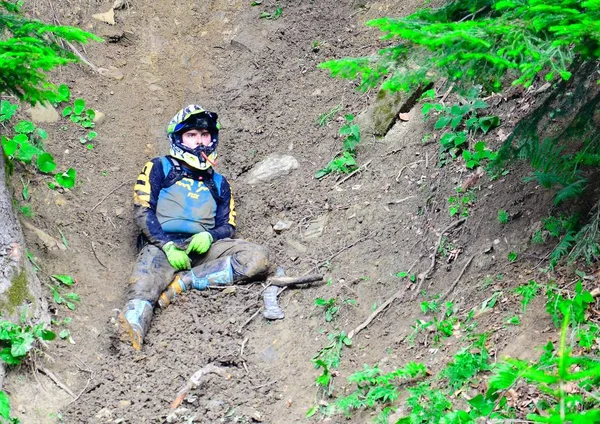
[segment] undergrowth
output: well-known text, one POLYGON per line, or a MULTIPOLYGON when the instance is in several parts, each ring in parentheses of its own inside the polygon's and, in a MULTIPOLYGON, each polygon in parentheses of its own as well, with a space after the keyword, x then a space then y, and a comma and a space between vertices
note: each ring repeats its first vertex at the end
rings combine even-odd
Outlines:
MULTIPOLYGON (((364 369, 349 376, 347 391, 319 410, 329 416, 341 415, 353 419, 358 411, 373 411, 374 422, 387 424, 393 413, 395 424, 439 423, 450 424, 488 422, 591 423, 600 422, 600 367, 597 323, 591 322, 586 313, 594 300, 578 281, 574 293, 570 295, 552 285, 547 286, 548 299, 547 308, 554 321, 560 328, 560 336, 557 347, 551 341, 541 348, 542 355, 536 361, 527 361, 516 358, 504 358, 495 363, 490 355, 487 334, 469 336, 471 342, 456 353, 446 366, 434 375, 423 363, 411 362, 390 372, 385 372, 376 365, 372 367, 365 365, 364 369)), ((514 291, 523 296, 523 308, 538 294, 541 286, 533 280, 514 291)))

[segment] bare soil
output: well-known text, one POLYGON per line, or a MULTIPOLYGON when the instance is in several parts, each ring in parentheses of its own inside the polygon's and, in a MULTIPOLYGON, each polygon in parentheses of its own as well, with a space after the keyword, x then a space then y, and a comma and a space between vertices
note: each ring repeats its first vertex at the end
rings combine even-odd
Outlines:
MULTIPOLYGON (((45 249, 33 233, 27 232, 28 244, 40 265, 43 279, 54 273, 74 275, 81 302, 74 312, 55 304, 53 312, 57 320, 70 315, 73 344, 62 341, 52 343, 36 365, 52 371, 58 380, 73 391, 75 399, 41 373, 11 372, 8 387, 14 407, 23 423, 165 423, 176 394, 194 372, 210 362, 225 368, 231 377, 211 376, 203 386, 193 390, 170 422, 261 422, 277 424, 304 422, 307 410, 319 400, 311 358, 326 344, 329 331, 354 329, 391 295, 406 285, 408 293, 354 338, 353 347, 345 349, 335 385, 337 395, 347 391, 346 377, 365 363, 391 370, 411 360, 420 360, 433 370, 439 369, 459 347, 462 335, 456 334, 435 347, 421 337, 413 348, 404 341, 416 319, 423 318, 414 285, 394 275, 400 271, 426 272, 441 231, 456 219, 449 216, 447 198, 470 178, 477 198, 466 222, 449 231, 435 267, 421 289, 432 295, 446 292, 470 258, 474 258, 447 299, 455 302, 461 316, 499 290, 505 294, 493 312, 478 319, 478 331, 490 331, 490 346, 498 354, 532 354, 534 348, 557 336, 541 305, 529 308, 518 328, 503 323, 521 307, 510 289, 537 276, 535 266, 546 252, 524 252, 535 225, 551 203, 551 193, 521 180, 526 171, 518 169, 493 182, 486 175, 476 180, 460 160, 442 168, 437 167, 438 149, 434 138, 423 144, 422 137, 432 132, 433 122, 423 122, 417 106, 406 121, 399 121, 383 140, 365 135, 359 148, 358 163, 372 162, 366 169, 337 186, 334 176, 316 180, 313 175, 340 150, 339 130, 344 113, 361 113, 374 99, 376 92, 358 93, 353 82, 332 79, 315 65, 332 58, 376 53, 378 34, 363 23, 376 17, 412 13, 422 1, 280 1, 284 14, 277 20, 258 19, 262 10, 276 10, 269 1, 254 7, 242 0, 128 2, 130 6, 116 12, 116 26, 110 26, 91 17, 110 8, 112 0, 32 3, 32 16, 78 26, 104 36, 105 43, 88 45, 82 52, 96 67, 116 67, 123 75, 122 80, 102 76, 80 63, 55 74, 54 81, 66 84, 91 107, 107 114, 92 151, 78 141, 84 130, 65 120, 47 127, 51 137, 48 146, 62 166, 77 168, 79 183, 73 191, 49 192, 41 178, 32 174, 33 224, 59 239, 61 230, 70 245, 66 251, 45 249), (125 288, 136 253, 136 230, 132 217, 132 186, 145 161, 167 152, 166 124, 175 112, 192 102, 218 112, 222 125, 218 170, 231 180, 238 214, 239 236, 268 246, 273 262, 286 268, 288 276, 320 271, 331 284, 284 291, 279 299, 287 314, 283 321, 268 322, 260 315, 244 325, 260 306, 261 283, 241 287, 234 293, 210 291, 191 293, 155 316, 142 352, 133 352, 114 339, 113 312, 123 306, 125 288), (292 154, 300 163, 299 169, 269 184, 253 186, 244 183, 248 170, 271 153, 292 154), (357 305, 343 304, 337 318, 328 324, 313 303, 315 298, 356 299, 357 305), (343 108, 334 121, 320 128, 315 118, 340 104, 343 108), (496 220, 498 209, 506 209, 514 219, 502 227, 496 220), (277 234, 271 226, 283 219, 294 223, 290 229, 277 234), (324 230, 318 237, 307 237, 307 229, 320 224, 324 230), (509 251, 523 252, 516 263, 506 261, 509 251)), ((496 101, 503 125, 488 136, 488 145, 497 146, 519 119, 544 93, 496 101)), ((364 414, 354 422, 369 422, 372 416, 364 414)))

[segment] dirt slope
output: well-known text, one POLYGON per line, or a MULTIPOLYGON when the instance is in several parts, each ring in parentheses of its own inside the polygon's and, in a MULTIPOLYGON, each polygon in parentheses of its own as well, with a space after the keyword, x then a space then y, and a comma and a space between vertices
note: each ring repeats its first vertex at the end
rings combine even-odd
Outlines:
MULTIPOLYGON (((436 168, 437 145, 420 142, 431 129, 414 110, 408 122, 399 122, 383 140, 364 136, 359 152, 359 163, 372 160, 367 170, 336 186, 333 177, 318 181, 312 177, 339 150, 339 119, 322 128, 315 125, 315 118, 339 104, 344 108, 337 116, 364 111, 376 93, 357 94, 351 82, 333 80, 315 66, 325 59, 372 53, 377 49, 375 32, 363 26, 365 20, 391 14, 406 15, 422 4, 418 1, 371 2, 361 9, 362 2, 316 1, 282 1, 283 16, 276 20, 258 19, 262 10, 275 11, 273 4, 251 7, 247 0, 130 2, 130 8, 118 11, 114 28, 90 18, 92 14, 109 10, 112 1, 80 2, 50 9, 40 3, 34 5, 41 17, 87 28, 113 41, 86 47, 85 56, 96 66, 117 68, 124 76, 121 80, 103 77, 82 65, 59 72, 54 80, 68 83, 73 93, 106 115, 93 150, 87 150, 79 143, 80 129, 64 121, 48 129, 53 140, 49 147, 61 162, 78 170, 80 186, 68 193, 49 192, 40 181, 33 181, 34 224, 55 236, 62 230, 70 245, 66 252, 43 249, 32 233, 27 238, 46 276, 66 272, 76 277, 81 304, 74 313, 57 307, 56 318, 73 317, 71 328, 74 344, 54 343, 38 366, 49 369, 78 396, 76 401, 44 376, 13 374, 9 387, 14 405, 24 423, 56 422, 59 410, 65 423, 164 422, 177 391, 196 370, 211 362, 225 367, 232 378, 212 377, 185 402, 181 423, 195 416, 196 422, 263 422, 276 424, 303 422, 306 411, 318 400, 311 359, 327 341, 327 332, 353 329, 405 283, 394 275, 400 271, 424 272, 431 263, 430 254, 443 229, 455 220, 448 215, 447 199, 466 178, 462 164, 436 168), (131 195, 133 182, 146 160, 166 152, 165 126, 173 114, 187 103, 199 103, 219 113, 222 124, 219 171, 230 178, 237 203, 239 236, 268 245, 274 262, 284 266, 290 276, 320 269, 332 283, 315 288, 287 291, 280 297, 287 319, 269 324, 259 316, 239 331, 259 307, 261 284, 245 287, 232 294, 213 292, 193 293, 156 316, 142 353, 133 353, 113 341, 110 319, 123 302, 123 293, 135 255, 136 230, 132 222, 131 195), (265 185, 248 186, 244 179, 253 165, 273 152, 294 155, 301 165, 293 174, 265 185), (336 321, 326 324, 314 301, 315 297, 357 300, 357 306, 344 304, 336 321), (280 218, 293 222, 291 229, 279 234, 271 229, 280 218), (322 235, 310 239, 306 231, 321 222, 322 235)), ((470 257, 475 257, 450 297, 461 308, 478 304, 496 290, 505 290, 533 277, 520 273, 520 263, 507 265, 506 253, 523 248, 542 207, 550 202, 550 196, 533 186, 524 187, 516 171, 500 181, 478 181, 477 201, 466 224, 456 226, 447 238, 457 259, 438 258, 440 262, 423 287, 428 293, 444 293, 457 278, 470 257), (495 212, 502 207, 521 217, 503 228, 497 224, 495 212)), ((336 388, 342 394, 346 375, 368 363, 390 369, 417 358, 435 369, 456 349, 457 338, 450 338, 440 349, 410 348, 404 341, 421 310, 411 291, 371 324, 344 353, 336 388)), ((530 315, 517 330, 499 327, 491 339, 499 353, 514 338, 522 340, 506 349, 529 350, 554 335, 541 333, 550 323, 530 315)), ((494 326, 519 306, 508 295, 504 304, 480 324, 494 326)), ((369 422, 368 415, 356 422, 369 422)))

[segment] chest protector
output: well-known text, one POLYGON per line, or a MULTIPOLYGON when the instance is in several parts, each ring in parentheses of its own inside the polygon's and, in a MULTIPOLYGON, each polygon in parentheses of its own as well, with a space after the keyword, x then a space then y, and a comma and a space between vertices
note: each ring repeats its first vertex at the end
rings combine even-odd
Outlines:
POLYGON ((215 172, 203 174, 201 177, 195 176, 184 168, 174 159, 170 157, 162 157, 161 162, 165 177, 159 194, 156 211, 157 218, 164 232, 193 234, 215 228, 215 219, 217 208, 217 202, 220 198, 220 189, 223 176, 215 172))

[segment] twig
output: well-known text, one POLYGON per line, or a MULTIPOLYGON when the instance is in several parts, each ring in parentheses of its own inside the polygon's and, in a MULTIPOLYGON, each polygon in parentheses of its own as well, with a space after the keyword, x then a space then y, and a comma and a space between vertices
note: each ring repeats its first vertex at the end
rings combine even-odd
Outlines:
POLYGON ((467 15, 458 21, 458 22, 462 22, 468 19, 469 18, 473 18, 473 20, 478 13, 483 11, 488 8, 488 5, 486 5, 476 11, 472 13, 467 15))
POLYGON ((93 240, 91 243, 92 250, 95 257, 100 264, 101 265, 106 269, 108 269, 108 268, 99 258, 95 249, 95 246, 93 240))
POLYGON ((75 398, 70 401, 68 405, 69 405, 77 401, 81 396, 87 389, 93 377, 93 373, 91 373, 87 381, 85 386, 78 394, 75 398))
POLYGON ((195 386, 198 386, 204 382, 208 374, 216 374, 222 377, 227 378, 231 378, 226 373, 225 369, 212 364, 208 364, 197 371, 192 375, 188 381, 179 391, 175 399, 171 405, 171 409, 176 409, 180 405, 190 389, 191 389, 195 386))
POLYGON ((242 342, 239 356, 242 357, 243 357, 243 354, 245 346, 249 339, 247 336, 242 342))
POLYGON ((450 93, 454 87, 454 83, 452 83, 448 89, 442 97, 439 103, 443 103, 444 101, 450 93))
POLYGON ((356 335, 370 324, 374 319, 397 299, 401 299, 407 291, 406 286, 396 292, 381 305, 362 323, 354 329, 349 332, 348 338, 352 339, 356 335))
POLYGON ((242 332, 243 328, 247 326, 263 309, 263 307, 260 307, 252 316, 241 325, 237 332, 238 332, 239 335, 242 332))
POLYGON ((430 272, 432 271, 435 266, 437 252, 441 243, 444 233, 445 233, 454 227, 461 224, 466 221, 466 218, 462 218, 456 221, 455 221, 442 230, 433 251, 431 263, 429 267, 425 272, 421 274, 419 278, 419 282, 411 299, 414 300, 418 294, 421 288, 423 283, 427 277, 430 272))
POLYGON ((426 154, 425 163, 425 167, 427 170, 429 163, 429 159, 427 151, 426 154))
POLYGON ((415 197, 417 196, 409 196, 402 199, 387 202, 387 204, 398 204, 415 197))
POLYGON ((338 182, 331 187, 334 188, 340 185, 362 170, 362 169, 366 170, 368 166, 372 161, 372 159, 366 162, 358 168, 338 182))
POLYGON ((94 71, 98 73, 99 73, 99 68, 87 60, 79 51, 75 46, 68 41, 65 40, 65 42, 74 53, 78 56, 81 61, 87 65, 94 71))
POLYGON ((76 397, 74 393, 63 383, 59 380, 53 372, 41 366, 37 366, 37 370, 41 372, 51 379, 56 385, 62 389, 72 397, 74 398, 76 397))
POLYGON ((124 185, 128 183, 129 182, 125 181, 116 187, 100 200, 90 211, 90 213, 92 212, 103 202, 112 194, 115 192, 124 185))
POLYGON ((252 386, 251 389, 255 390, 261 388, 277 383, 278 380, 274 380, 257 386, 252 386))
POLYGON ((419 160, 408 164, 402 167, 397 176, 395 180, 398 183, 403 171, 408 168, 414 175, 414 173, 409 167, 416 164, 423 162, 425 160, 419 160))
POLYGON ((326 264, 340 254, 349 249, 353 247, 361 242, 366 240, 370 238, 374 232, 372 232, 363 238, 357 240, 341 249, 335 253, 325 260, 319 263, 314 267, 318 269, 321 266, 326 264))
POLYGON ((447 291, 438 299, 437 298, 437 302, 441 302, 442 301, 454 290, 467 268, 470 264, 474 258, 473 254, 467 261, 456 279, 447 291))

